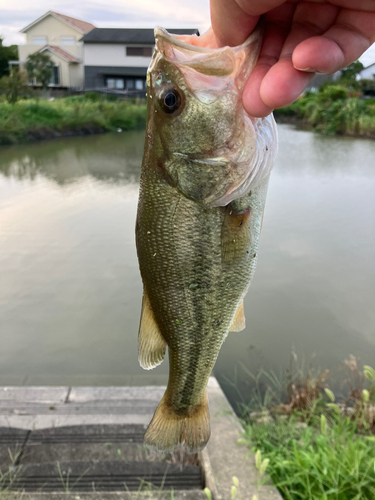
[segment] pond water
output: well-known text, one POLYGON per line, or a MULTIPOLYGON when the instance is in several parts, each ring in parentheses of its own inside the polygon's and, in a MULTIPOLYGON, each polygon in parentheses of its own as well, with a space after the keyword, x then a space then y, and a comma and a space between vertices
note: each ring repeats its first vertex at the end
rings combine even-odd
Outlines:
MULTIPOLYGON (((140 369, 137 358, 137 338, 142 290, 135 250, 134 230, 144 131, 65 139, 0 149, 0 385, 19 384, 62 384, 99 385, 157 384, 166 382, 168 361, 150 373, 140 369)), ((242 366, 254 373, 261 368, 278 372, 288 368, 292 350, 307 364, 313 359, 314 368, 329 368, 338 386, 344 376, 339 366, 351 353, 367 364, 375 364, 375 145, 374 141, 321 136, 283 125, 279 127, 280 150, 270 183, 259 252, 258 270, 245 301, 246 331, 228 334, 214 371, 232 401, 236 397, 229 380, 246 387, 246 378, 242 366)))

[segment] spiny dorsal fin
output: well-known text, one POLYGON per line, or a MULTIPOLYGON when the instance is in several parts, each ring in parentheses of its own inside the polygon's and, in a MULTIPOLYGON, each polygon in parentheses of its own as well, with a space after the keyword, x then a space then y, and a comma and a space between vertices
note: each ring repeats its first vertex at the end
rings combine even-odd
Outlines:
POLYGON ((146 291, 144 289, 142 304, 142 311, 138 338, 139 346, 139 362, 142 368, 149 370, 161 364, 164 358, 167 344, 161 333, 154 316, 146 291))
POLYGON ((241 303, 238 308, 229 330, 229 331, 233 332, 237 332, 241 331, 246 328, 244 327, 246 326, 243 301, 242 299, 241 303))

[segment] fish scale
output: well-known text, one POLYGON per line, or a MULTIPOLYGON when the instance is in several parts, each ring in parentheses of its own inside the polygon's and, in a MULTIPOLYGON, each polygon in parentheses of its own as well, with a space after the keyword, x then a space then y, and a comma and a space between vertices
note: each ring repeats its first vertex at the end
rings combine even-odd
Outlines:
POLYGON ((244 327, 242 302, 250 284, 256 266, 259 238, 270 170, 273 162, 275 135, 273 119, 250 119, 242 109, 241 98, 246 56, 250 70, 257 56, 250 52, 259 50, 259 33, 255 33, 242 47, 203 51, 187 47, 185 43, 161 30, 155 30, 157 45, 148 73, 148 122, 141 176, 136 232, 137 251, 144 290, 142 313, 139 335, 139 358, 142 366, 148 370, 161 363, 167 346, 170 364, 168 386, 145 435, 145 443, 166 452, 183 443, 192 454, 204 447, 210 434, 206 386, 222 345, 230 329, 238 331, 244 327), (226 70, 220 60, 224 57, 234 65, 226 70), (187 51, 179 61, 179 51, 187 51), (189 56, 194 63, 188 67, 189 56))

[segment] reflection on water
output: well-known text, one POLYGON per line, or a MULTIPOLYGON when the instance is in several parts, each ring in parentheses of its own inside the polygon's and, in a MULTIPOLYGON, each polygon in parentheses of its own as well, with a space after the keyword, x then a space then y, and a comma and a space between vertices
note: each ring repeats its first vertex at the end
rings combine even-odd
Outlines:
POLYGON ((116 136, 112 134, 60 140, 1 149, 0 173, 7 177, 12 177, 20 180, 24 179, 35 180, 38 175, 54 181, 60 185, 70 184, 86 176, 90 176, 98 180, 109 182, 116 182, 132 184, 139 182, 140 170, 140 158, 142 158, 144 133, 137 131, 116 136))
MULTIPOLYGON (((137 334, 142 290, 135 253, 134 230, 140 165, 143 149, 143 131, 53 141, 19 147, 1 148, 0 155, 0 318, 1 325, 0 384, 20 383, 37 384, 114 384, 163 382, 167 373, 167 362, 151 372, 143 372, 137 362, 137 334)), ((247 328, 242 333, 229 333, 214 371, 222 383, 232 378, 240 362, 254 372, 261 366, 276 369, 287 367, 292 348, 308 361, 315 354, 314 365, 334 369, 352 353, 368 364, 375 364, 375 202, 374 141, 325 137, 280 126, 280 154, 271 179, 262 234, 257 273, 245 301, 247 328)))

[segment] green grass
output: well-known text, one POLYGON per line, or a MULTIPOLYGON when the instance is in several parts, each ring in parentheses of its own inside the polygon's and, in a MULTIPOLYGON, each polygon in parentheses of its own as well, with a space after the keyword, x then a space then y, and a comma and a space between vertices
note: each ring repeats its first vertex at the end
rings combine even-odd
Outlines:
POLYGON ((111 131, 118 129, 127 130, 144 127, 146 119, 146 104, 118 100, 113 102, 102 99, 98 100, 82 99, 83 95, 75 98, 58 99, 54 101, 42 100, 24 100, 12 105, 0 101, 0 144, 12 144, 29 140, 35 137, 49 137, 54 130, 59 133, 80 131, 85 129, 111 131))
POLYGON ((262 456, 269 460, 267 471, 270 477, 285 499, 292 500, 373 500, 375 496, 375 436, 358 434, 356 424, 347 417, 335 416, 326 427, 318 426, 319 419, 312 425, 302 427, 299 419, 294 416, 288 419, 261 423, 249 424, 245 426, 244 442, 255 452, 261 449, 262 456))
POLYGON ((261 476, 267 468, 267 473, 284 498, 290 500, 375 500, 375 370, 366 365, 361 372, 354 357, 344 362, 350 372, 349 393, 346 401, 339 405, 335 404, 335 396, 326 383, 326 371, 319 377, 306 376, 304 380, 291 380, 290 385, 285 392, 289 394, 289 401, 270 408, 265 408, 264 404, 257 407, 258 412, 252 413, 248 411, 244 419, 244 434, 240 441, 248 446, 252 452, 257 454, 256 464, 261 476))

